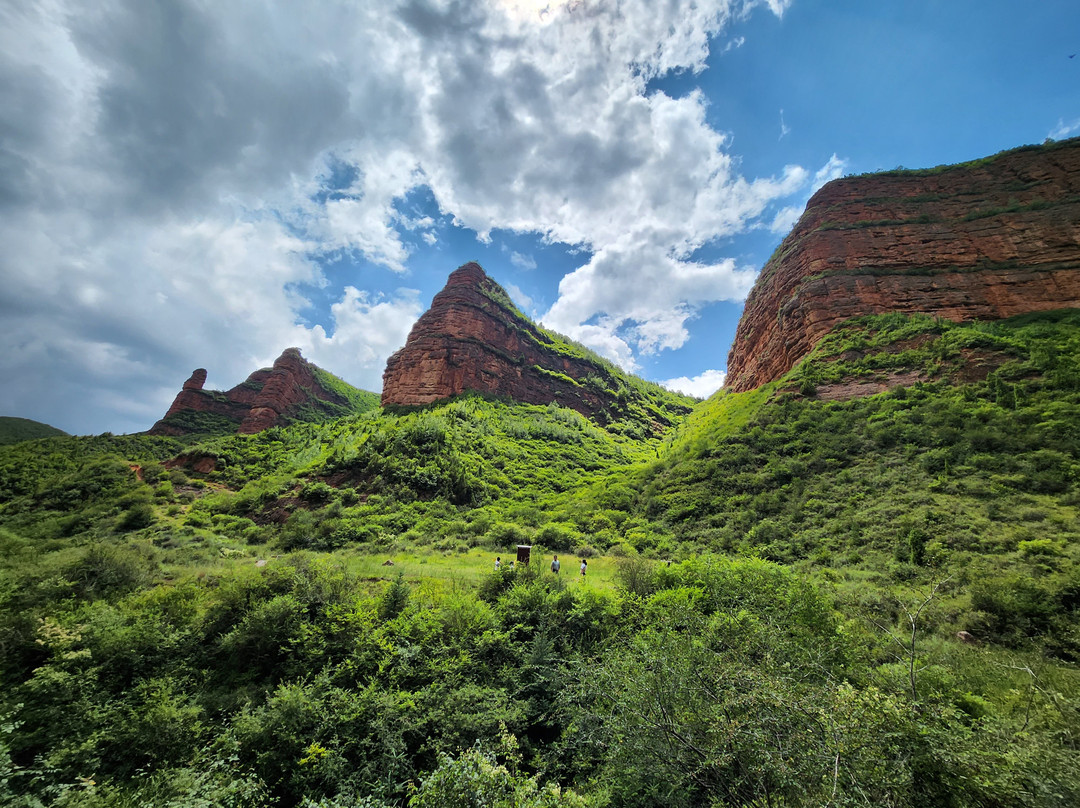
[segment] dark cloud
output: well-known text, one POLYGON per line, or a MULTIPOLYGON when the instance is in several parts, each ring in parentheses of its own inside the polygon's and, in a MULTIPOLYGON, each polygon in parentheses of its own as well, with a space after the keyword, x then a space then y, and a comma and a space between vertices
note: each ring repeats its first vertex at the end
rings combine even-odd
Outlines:
POLYGON ((212 15, 215 7, 175 0, 156 2, 135 1, 104 6, 104 10, 71 17, 71 34, 82 55, 104 73, 97 91, 99 107, 95 130, 97 158, 114 176, 125 179, 127 199, 135 206, 181 207, 202 203, 225 188, 233 191, 274 186, 295 171, 308 171, 314 155, 346 134, 360 135, 345 122, 349 99, 345 76, 328 64, 306 61, 266 40, 250 39, 255 51, 237 49, 236 32, 223 30, 224 21, 212 15))
POLYGON ((473 35, 481 26, 484 21, 482 5, 472 0, 453 0, 443 3, 420 0, 411 0, 401 4, 396 15, 423 40, 429 43, 442 41, 452 46, 458 46, 473 39, 473 35))

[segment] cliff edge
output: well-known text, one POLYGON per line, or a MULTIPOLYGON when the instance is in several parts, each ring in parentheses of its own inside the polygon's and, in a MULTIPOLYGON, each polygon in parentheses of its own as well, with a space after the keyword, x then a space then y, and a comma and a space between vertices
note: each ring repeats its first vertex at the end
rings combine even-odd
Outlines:
POLYGON ((852 317, 896 311, 928 314, 953 321, 1000 319, 1031 312, 1080 307, 1080 138, 1036 147, 1025 147, 968 163, 914 171, 904 170, 833 180, 809 200, 805 212, 765 266, 747 300, 728 359, 727 389, 740 393, 781 377, 812 350, 816 343, 837 324, 852 317))

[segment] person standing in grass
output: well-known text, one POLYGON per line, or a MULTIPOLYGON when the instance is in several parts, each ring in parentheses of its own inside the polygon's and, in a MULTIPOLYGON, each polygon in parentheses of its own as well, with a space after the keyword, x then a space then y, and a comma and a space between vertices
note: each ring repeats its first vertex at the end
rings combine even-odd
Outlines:
POLYGON ((583 558, 581 561, 580 570, 580 574, 584 580, 586 575, 587 567, 587 560, 583 558))
POLYGON ((551 570, 554 574, 558 574, 560 569, 560 563, 557 555, 553 555, 553 560, 551 563, 551 570))
POLYGON ((494 563, 494 568, 497 572, 500 569, 501 565, 501 557, 497 557, 494 563))

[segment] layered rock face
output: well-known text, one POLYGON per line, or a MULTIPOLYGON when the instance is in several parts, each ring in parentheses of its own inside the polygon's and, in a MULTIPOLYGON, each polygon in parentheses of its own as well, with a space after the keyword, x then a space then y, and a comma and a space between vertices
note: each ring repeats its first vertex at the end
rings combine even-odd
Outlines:
POLYGON ((1000 319, 1031 312, 1080 306, 1080 138, 1040 147, 1027 147, 971 163, 923 171, 901 171, 835 180, 813 195, 802 217, 766 265, 749 297, 728 358, 727 389, 740 393, 781 377, 812 350, 817 341, 843 320, 862 315, 888 312, 925 313, 956 321, 1000 319))
POLYGON ((560 342, 539 329, 516 310, 505 291, 474 262, 455 269, 427 312, 415 324, 404 347, 389 358, 384 375, 382 405, 421 406, 469 391, 505 397, 524 403, 545 404, 556 402, 591 417, 617 409, 616 398, 604 389, 611 385, 589 383, 589 378, 606 381, 611 372, 601 364, 560 350, 560 342))
POLYGON ((353 405, 345 396, 327 387, 324 383, 326 374, 304 359, 297 348, 289 348, 276 360, 271 368, 256 370, 243 383, 225 392, 203 390, 207 374, 205 369, 197 369, 184 385, 164 417, 149 430, 149 434, 177 436, 199 431, 202 424, 235 425, 235 432, 249 434, 296 420, 301 413, 333 417, 345 414, 353 405), (200 412, 212 417, 199 419, 200 412))

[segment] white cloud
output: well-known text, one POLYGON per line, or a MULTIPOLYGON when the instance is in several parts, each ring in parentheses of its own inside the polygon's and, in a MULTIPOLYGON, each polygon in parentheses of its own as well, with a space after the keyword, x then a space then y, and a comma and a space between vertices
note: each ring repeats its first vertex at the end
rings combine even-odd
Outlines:
POLYGON ((841 177, 847 167, 847 161, 838 157, 834 153, 823 167, 815 173, 810 189, 811 195, 818 190, 831 180, 841 177))
POLYGON ((771 232, 779 234, 786 234, 794 225, 798 220, 805 208, 793 205, 782 208, 776 214, 769 226, 771 232))
POLYGON ((726 372, 722 370, 709 369, 694 377, 683 376, 660 382, 664 387, 693 396, 700 398, 707 398, 723 387, 726 376, 726 372))
POLYGON ((635 352, 653 353, 660 349, 681 347, 689 336, 685 324, 705 302, 720 300, 742 300, 752 286, 757 270, 737 267, 731 259, 715 264, 680 261, 648 244, 636 243, 599 250, 589 263, 563 278, 559 287, 559 298, 542 319, 546 325, 583 343, 630 370, 636 369, 635 352), (602 312, 603 316, 595 319, 595 312, 602 312))
POLYGON ((1054 140, 1068 139, 1080 131, 1080 118, 1074 120, 1068 123, 1062 118, 1060 118, 1057 125, 1048 133, 1047 137, 1054 140))
POLYGON ((511 283, 506 283, 505 289, 515 303, 524 311, 528 311, 532 309, 534 305, 533 299, 516 285, 511 283))
POLYGON ((193 366, 207 366, 211 385, 230 386, 292 344, 348 381, 377 388, 381 362, 403 339, 421 306, 407 291, 382 299, 364 292, 365 278, 353 278, 330 313, 331 330, 305 324, 305 286, 326 286, 318 259, 351 252, 397 273, 410 271, 410 243, 436 243, 436 222, 400 208, 413 189, 428 187, 442 214, 484 236, 497 229, 533 233, 582 248, 592 259, 565 277, 545 321, 630 368, 637 354, 677 347, 687 340, 686 323, 708 301, 743 299, 755 274, 727 259, 704 264, 691 257, 701 246, 755 225, 777 201, 804 190, 812 178, 798 165, 756 180, 741 176, 727 136, 708 125, 704 95, 645 94, 647 80, 674 70, 704 70, 711 37, 756 6, 782 17, 790 0, 716 0, 710 3, 547 3, 450 0, 403 0, 378 4, 208 4, 191 0, 118 0, 105 4, 45 0, 0 9, 0 126, 6 134, 0 158, 0 280, 4 346, 0 369, 26 381, 0 398, 3 409, 31 413, 28 403, 83 384, 82 407, 54 413, 61 428, 84 430, 115 412, 115 391, 140 404, 125 408, 118 427, 137 430, 151 424, 193 366))
MULTIPOLYGON (((760 0, 778 17, 782 17, 783 15, 792 4, 794 0, 760 0)), ((757 5, 759 2, 752 2, 747 5, 757 5)))
POLYGON ((731 50, 741 48, 745 43, 747 39, 743 36, 739 36, 727 42, 721 52, 725 54, 731 51, 731 50))
POLYGON ((334 324, 333 335, 327 336, 322 326, 315 326, 311 331, 298 335, 306 337, 306 344, 302 346, 305 355, 321 366, 329 368, 345 367, 350 369, 350 382, 367 390, 380 390, 386 357, 403 346, 412 326, 423 311, 416 290, 400 290, 394 299, 373 299, 371 295, 348 285, 342 298, 331 307, 334 324))
POLYGON ((797 204, 786 206, 778 210, 769 225, 769 230, 774 233, 784 235, 795 225, 805 209, 806 203, 813 194, 828 182, 843 175, 847 162, 833 154, 830 158, 814 175, 805 198, 797 204))
POLYGON ((528 270, 533 270, 537 268, 537 264, 535 260, 532 256, 522 254, 513 250, 510 255, 510 260, 511 264, 521 269, 528 270))

